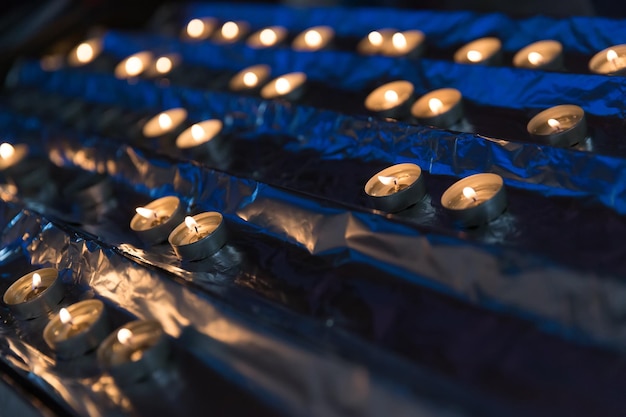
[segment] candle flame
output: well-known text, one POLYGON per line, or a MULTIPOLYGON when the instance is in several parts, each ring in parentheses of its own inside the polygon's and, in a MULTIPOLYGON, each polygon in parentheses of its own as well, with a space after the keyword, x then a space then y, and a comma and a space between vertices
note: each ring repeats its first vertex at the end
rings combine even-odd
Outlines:
POLYGON ((128 58, 125 64, 125 69, 128 75, 131 76, 135 76, 139 74, 143 71, 144 67, 143 63, 140 58, 136 56, 133 56, 128 58))
POLYGON ((618 59, 618 55, 616 51, 612 49, 609 49, 607 52, 606 57, 608 61, 612 62, 618 59))
POLYGON ((271 29, 267 28, 267 29, 262 30, 259 35, 259 39, 262 44, 266 46, 270 46, 274 44, 277 40, 277 36, 275 32, 271 29))
POLYGON ((41 285, 42 281, 41 277, 38 273, 34 273, 32 277, 32 288, 33 292, 35 290, 41 285))
POLYGON ((221 29, 222 37, 229 40, 236 38, 239 33, 239 28, 238 26, 235 22, 229 21, 225 23, 224 23, 221 29))
POLYGON ((143 217, 147 219, 151 219, 155 217, 157 217, 157 215, 156 211, 148 208, 142 207, 137 207, 136 209, 136 213, 143 217))
POLYGON ((200 125, 196 124, 195 124, 191 126, 191 134, 192 138, 196 141, 199 141, 206 137, 206 133, 204 129, 200 125))
POLYGON ((192 38, 196 38, 201 37, 205 30, 205 25, 203 21, 199 19, 193 19, 188 23, 187 28, 187 32, 188 36, 192 38))
POLYGON ((281 95, 285 94, 289 92, 291 88, 291 85, 287 79, 283 77, 281 77, 276 80, 275 85, 276 92, 281 95))
POLYGON ((477 194, 475 190, 471 187, 467 186, 469 187, 464 187, 462 191, 464 197, 468 199, 476 200, 477 194))
POLYGON ((172 69, 173 65, 172 61, 170 58, 166 57, 162 57, 158 58, 155 64, 156 71, 162 74, 168 73, 172 69))
POLYGON ((395 48, 399 50, 404 50, 407 46, 407 42, 406 38, 403 33, 397 32, 392 37, 392 43, 395 48))
POLYGON ((322 37, 320 33, 316 30, 313 29, 306 32, 304 38, 306 44, 310 47, 319 47, 322 42, 322 37))
POLYGON ((118 330, 117 335, 117 339, 121 345, 128 345, 130 341, 133 336, 133 334, 131 330, 126 328, 122 328, 118 330))
POLYGON ((173 123, 173 122, 170 116, 166 113, 161 113, 158 117, 158 123, 161 129, 166 130, 171 128, 173 123))
POLYGON ((248 87, 254 87, 258 82, 258 77, 255 73, 251 72, 246 72, 243 76, 243 83, 248 87))
POLYGON ((560 123, 558 120, 551 118, 547 120, 547 124, 552 128, 558 130, 560 127, 560 123))
POLYGON ((545 61, 543 55, 538 52, 529 52, 527 59, 531 64, 536 66, 541 64, 545 61))
POLYGON ((385 90, 384 97, 385 101, 390 102, 397 102, 399 99, 398 93, 394 90, 387 90, 386 92, 385 90))
POLYGON ((471 62, 478 62, 482 60, 483 58, 483 56, 481 52, 475 50, 471 50, 467 52, 467 59, 471 62))
POLYGON ((185 224, 188 229, 192 232, 198 233, 198 229, 199 225, 194 218, 190 216, 186 216, 185 219, 185 224))
POLYGON ((82 63, 86 63, 92 60, 94 55, 94 51, 92 46, 90 44, 86 43, 81 43, 76 49, 76 57, 78 61, 82 63))
POLYGON ((11 144, 7 143, 2 143, 0 146, 0 158, 4 159, 8 159, 12 157, 15 153, 15 149, 11 144))
POLYGON ((63 324, 71 324, 72 322, 72 317, 70 312, 65 308, 61 308, 59 312, 59 316, 60 320, 63 324))
POLYGON ((440 99, 436 98, 432 98, 428 100, 428 105, 431 112, 436 115, 440 114, 441 111, 443 107, 443 103, 440 99))
POLYGON ((373 31, 368 34, 368 41, 374 46, 378 46, 382 45, 383 41, 383 36, 377 31, 373 31))
POLYGON ((385 185, 397 184, 397 180, 398 181, 397 177, 391 176, 382 176, 380 175, 377 177, 380 182, 385 185))

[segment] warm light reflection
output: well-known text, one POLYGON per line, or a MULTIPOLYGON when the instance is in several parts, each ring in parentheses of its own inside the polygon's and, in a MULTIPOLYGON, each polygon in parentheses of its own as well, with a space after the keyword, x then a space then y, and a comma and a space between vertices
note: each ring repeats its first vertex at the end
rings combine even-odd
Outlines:
POLYGON ((155 64, 156 71, 162 74, 168 73, 172 69, 173 65, 172 61, 170 58, 166 57, 162 57, 158 58, 155 64))
POLYGON ((467 186, 469 187, 464 187, 462 191, 464 197, 468 199, 472 199, 472 200, 476 201, 477 194, 475 190, 471 187, 467 186))
POLYGON ((185 224, 186 226, 191 232, 198 233, 199 224, 198 224, 194 218, 190 216, 186 216, 185 219, 185 224))
POLYGON ((36 273, 34 273, 32 277, 32 288, 33 292, 35 290, 41 285, 42 281, 40 274, 36 273))
POLYGON ((399 50, 401 50, 406 49, 407 45, 407 41, 405 35, 399 32, 395 33, 392 37, 392 43, 395 48, 399 50))
POLYGON ((161 129, 166 130, 171 128, 173 123, 173 122, 170 116, 166 113, 161 113, 158 118, 158 123, 161 129))
POLYGON ((543 55, 537 52, 533 51, 528 54, 528 60, 531 64, 536 66, 541 64, 545 61, 543 55))
POLYGON ((15 152, 15 149, 11 144, 7 143, 2 143, 0 146, 0 158, 5 159, 7 159, 12 158, 15 152))
POLYGON ((212 321, 206 326, 206 331, 209 336, 223 343, 227 343, 232 344, 241 342, 246 339, 244 332, 224 319, 219 318, 212 321))
POLYGON ((142 61, 139 57, 135 56, 133 56, 128 58, 125 64, 125 68, 126 72, 129 76, 135 76, 139 74, 143 71, 144 67, 144 65, 142 61))
POLYGON ((128 345, 130 341, 133 336, 133 334, 131 330, 126 328, 122 328, 118 330, 117 335, 117 339, 121 345, 128 345))
POLYGON ((392 176, 382 176, 380 175, 377 177, 380 182, 385 185, 397 184, 398 180, 396 177, 392 176))
POLYGON ((443 107, 443 103, 440 99, 436 98, 433 98, 429 99, 428 104, 430 110, 433 114, 438 115, 441 111, 443 107))
POLYGON ((607 52, 606 57, 609 62, 613 62, 618 59, 618 55, 616 51, 612 49, 609 49, 607 52))
POLYGON ((200 125, 196 124, 195 124, 191 126, 191 134, 192 138, 196 141, 200 141, 206 137, 206 133, 204 129, 200 125))
POLYGON ((200 37, 204 33, 205 27, 205 25, 203 21, 199 19, 193 19, 188 23, 187 28, 187 32, 188 36, 192 38, 196 38, 200 37))
POLYGON ((221 29, 222 37, 226 39, 231 40, 237 37, 239 33, 239 28, 238 26, 235 22, 229 21, 225 23, 224 23, 221 29))
POLYGON ((483 56, 481 52, 475 50, 471 50, 467 52, 467 59, 471 62, 478 62, 482 60, 483 58, 483 56))
POLYGON ((135 209, 136 213, 143 217, 147 219, 151 219, 157 217, 157 213, 153 210, 148 208, 142 207, 138 207, 135 209))
POLYGON ((93 48, 90 44, 86 43, 81 43, 76 49, 76 57, 79 62, 84 64, 92 60, 94 56, 94 52, 93 48))
POLYGON ((559 130, 561 125, 559 121, 553 118, 551 118, 547 120, 547 124, 552 128, 558 131, 559 130))
POLYGON ((60 321, 64 324, 71 324, 72 322, 72 317, 69 311, 65 308, 61 308, 61 310, 59 312, 59 317, 60 321))
POLYGON ((267 29, 262 30, 259 35, 259 39, 262 44, 266 46, 270 46, 274 44, 277 40, 277 36, 275 32, 271 29, 267 28, 267 29))
POLYGON ((243 76, 243 83, 248 87, 254 87, 258 82, 258 77, 255 73, 251 72, 246 72, 243 76))
POLYGON ((386 92, 385 90, 384 97, 385 101, 390 102, 397 102, 399 99, 398 93, 394 90, 387 90, 386 92))
POLYGON ((311 29, 305 33, 304 39, 306 44, 310 47, 319 47, 322 42, 322 38, 321 34, 317 31, 313 29, 311 29))
POLYGON ((368 39, 371 44, 375 46, 381 46, 383 42, 383 38, 382 34, 377 31, 373 31, 368 34, 368 39))
POLYGON ((289 82, 286 78, 281 77, 276 80, 275 85, 276 92, 280 95, 283 95, 289 92, 291 88, 291 86, 289 82))

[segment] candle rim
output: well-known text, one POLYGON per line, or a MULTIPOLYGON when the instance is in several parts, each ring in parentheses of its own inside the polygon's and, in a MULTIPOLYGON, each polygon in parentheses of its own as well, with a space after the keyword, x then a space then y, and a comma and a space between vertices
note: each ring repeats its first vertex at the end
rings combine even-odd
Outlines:
POLYGON ((229 88, 234 91, 240 91, 253 89, 257 88, 262 84, 270 77, 271 71, 271 66, 264 64, 257 64, 242 69, 233 76, 229 82, 229 88), (243 78, 247 72, 252 72, 256 74, 258 78, 256 85, 251 87, 246 86, 243 82, 243 78))
POLYGON ((155 62, 153 54, 149 51, 139 51, 128 56, 121 61, 117 64, 114 70, 114 74, 116 78, 121 79, 125 79, 130 78, 137 77, 148 70, 155 62), (142 67, 140 71, 136 74, 130 75, 126 69, 126 65, 129 60, 134 58, 138 58, 142 62, 142 67))
POLYGON ((549 137, 566 133, 575 128, 585 117, 585 112, 583 108, 579 106, 571 104, 564 104, 560 105, 554 106, 540 112, 530 119, 527 125, 527 132, 532 135, 544 137, 549 137), (564 115, 569 115, 576 116, 578 120, 573 125, 558 132, 550 132, 546 134, 538 133, 538 129, 549 119, 555 119, 557 120, 564 115))
POLYGON ((216 211, 209 211, 190 216, 187 216, 194 219, 198 224, 202 225, 205 219, 208 220, 216 219, 214 223, 216 226, 212 231, 202 238, 195 242, 184 244, 180 244, 181 235, 185 234, 189 231, 185 222, 181 222, 176 228, 174 228, 168 237, 168 242, 173 246, 180 247, 184 247, 195 244, 213 236, 224 223, 224 219, 222 214, 216 211))
POLYGON ((61 322, 59 313, 55 314, 45 327, 43 333, 44 340, 53 349, 64 343, 84 338, 88 331, 98 324, 98 322, 103 319, 105 308, 104 303, 100 300, 93 298, 92 299, 82 300, 67 306, 66 308, 74 320, 81 316, 87 315, 94 320, 83 330, 64 339, 59 339, 58 332, 66 324, 61 322))
POLYGON ((522 68, 540 68, 550 64, 563 52, 563 46, 561 42, 551 39, 547 39, 543 40, 540 40, 527 45, 519 50, 513 57, 513 63, 515 67, 522 68), (543 57, 545 62, 535 65, 529 65, 528 57, 531 52, 539 52, 543 57))
POLYGON ((183 131, 176 139, 176 146, 181 149, 185 149, 196 148, 205 144, 213 140, 221 134, 223 129, 223 122, 218 119, 207 119, 193 124, 183 131), (199 125, 204 130, 205 134, 211 134, 209 139, 202 138, 202 139, 198 141, 187 143, 185 140, 190 136, 194 139, 192 135, 192 130, 195 125, 199 125))
MULTIPOLYGON (((417 164, 408 162, 406 163, 401 163, 392 165, 381 170, 371 176, 364 186, 364 191, 368 196, 376 198, 385 198, 389 195, 380 195, 372 194, 372 192, 378 185, 381 182, 378 177, 397 177, 397 172, 402 171, 413 171, 416 177, 413 183, 417 182, 422 177, 422 168, 417 164)), ((406 188, 393 194, 403 193, 407 191, 409 187, 406 188)))
POLYGON ((37 302, 39 298, 43 297, 46 292, 50 291, 55 281, 58 280, 58 269, 50 267, 48 268, 41 268, 27 273, 19 278, 8 287, 3 296, 3 302, 8 306, 23 305, 30 305, 37 302), (46 287, 39 293, 38 297, 30 300, 17 301, 17 297, 22 295, 24 288, 28 290, 32 291, 32 278, 35 273, 39 274, 41 278, 40 288, 44 286, 46 287))
POLYGON ((272 99, 286 96, 290 94, 305 84, 307 80, 307 75, 303 72, 291 72, 286 74, 281 75, 273 79, 269 82, 262 88, 260 93, 263 99, 272 99), (275 85, 277 81, 282 78, 286 79, 290 84, 291 88, 287 93, 279 94, 276 90, 275 85))
POLYGON ((499 175, 494 173, 478 173, 460 179, 447 188, 442 195, 440 201, 442 206, 448 210, 459 212, 476 208, 489 201, 498 193, 499 193, 504 186, 503 178, 499 175), (467 187, 471 187, 477 194, 480 190, 473 182, 480 178, 484 178, 488 184, 494 185, 497 187, 495 193, 489 198, 483 201, 479 201, 478 204, 466 208, 454 207, 450 205, 453 201, 457 200, 457 196, 462 194, 462 190, 467 187))
POLYGON ((292 42, 292 49, 296 51, 317 51, 326 47, 333 39, 335 35, 335 31, 331 26, 325 25, 319 25, 307 28, 303 30, 296 36, 292 42), (306 33, 311 30, 315 30, 320 34, 322 39, 320 45, 313 47, 309 46, 305 41, 305 37, 306 33))
POLYGON ((287 30, 284 26, 276 25, 264 27, 254 32, 250 35, 246 41, 247 46, 257 49, 260 49, 273 47, 279 44, 286 38, 287 34, 287 30), (276 37, 275 41, 269 45, 263 44, 261 41, 261 33, 268 29, 273 31, 276 37))
POLYGON ((143 135, 148 138, 153 138, 161 136, 165 134, 169 133, 174 130, 182 123, 186 120, 188 114, 186 109, 180 107, 176 107, 165 110, 159 112, 148 120, 144 125, 142 129, 143 135), (172 120, 172 126, 167 129, 160 128, 159 122, 158 118, 163 114, 167 114, 172 120), (156 125, 159 129, 154 133, 147 134, 149 133, 147 131, 152 129, 152 125, 156 125))
POLYGON ((616 44, 608 47, 596 53, 590 60, 588 64, 588 67, 591 72, 604 75, 616 73, 626 70, 626 65, 622 68, 615 70, 602 71, 601 68, 605 62, 608 62, 607 56, 608 50, 615 50, 618 56, 626 56, 626 44, 616 44))
POLYGON ((420 97, 411 107, 411 114, 418 119, 429 119, 434 117, 438 117, 447 113, 456 105, 461 102, 463 96, 460 90, 453 88, 446 87, 430 91, 420 97), (430 111, 429 102, 431 98, 436 98, 440 100, 443 105, 442 109, 439 113, 435 114, 430 111))
POLYGON ((390 110, 402 105, 414 95, 414 86, 410 81, 404 80, 396 80, 384 84, 374 89, 365 97, 365 105, 368 110, 377 112, 390 110), (398 100, 394 102, 391 106, 386 105, 380 106, 377 105, 377 96, 384 95, 387 90, 394 90, 398 95, 398 100), (397 91, 408 91, 405 97, 397 91))
POLYGON ((479 64, 489 59, 499 51, 502 49, 502 42, 498 37, 491 36, 476 39, 464 45, 457 50, 454 55, 454 62, 460 63, 479 64), (467 53, 472 50, 478 50, 482 55, 482 59, 475 62, 467 60, 467 53), (481 45, 481 48, 477 47, 481 45))
MULTIPOLYGON (((155 211, 163 206, 168 206, 171 202, 174 207, 172 211, 168 214, 170 218, 179 210, 181 203, 180 199, 178 197, 169 195, 171 196, 164 196, 151 201, 141 207, 147 208, 155 211)), ((156 226, 150 227, 149 219, 147 219, 139 214, 135 212, 130 222, 130 229, 136 232, 139 231, 143 231, 155 228, 156 226), (147 227, 142 227, 147 225, 147 227)))

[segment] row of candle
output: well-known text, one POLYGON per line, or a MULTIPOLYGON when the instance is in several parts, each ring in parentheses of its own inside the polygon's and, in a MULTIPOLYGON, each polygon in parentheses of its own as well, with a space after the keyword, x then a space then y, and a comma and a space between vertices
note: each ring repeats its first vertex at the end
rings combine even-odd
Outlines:
MULTIPOLYGON (((97 350, 96 355, 101 368, 112 376, 120 384, 132 383, 141 379, 163 366, 168 359, 170 350, 168 340, 159 322, 151 320, 138 320, 127 323, 111 333, 104 303, 96 298, 81 301, 59 309, 44 328, 43 339, 60 360, 74 359, 97 350)), ((17 320, 30 320, 45 316, 57 309, 64 297, 64 290, 56 269, 52 268, 43 268, 29 273, 16 280, 7 290, 2 298, 17 320)))
MULTIPOLYGON (((394 29, 382 29, 369 32, 357 45, 357 52, 366 55, 379 54, 396 57, 404 56, 417 57, 422 53, 426 37, 423 32, 416 30, 398 31, 394 29)), ((228 21, 222 24, 220 28, 216 19, 208 18, 195 18, 189 21, 182 33, 184 39, 198 40, 211 39, 221 43, 230 43, 242 40, 248 33, 250 25, 245 22, 228 21)), ((513 65, 522 68, 532 68, 548 70, 561 70, 563 66, 563 45, 555 40, 541 40, 528 45, 517 52, 513 59, 513 65)), ((473 41, 458 49, 454 55, 454 60, 459 63, 492 65, 501 63, 501 41, 495 37, 487 37, 473 41)), ((601 74, 618 74, 626 69, 626 44, 612 46, 596 54, 589 62, 590 71, 601 74)), ((328 47, 335 36, 334 30, 328 26, 315 26, 302 32, 292 41, 292 49, 299 51, 315 51, 328 47)), ((266 48, 278 45, 287 38, 287 29, 281 26, 271 26, 256 31, 247 38, 246 44, 253 48, 266 48)))

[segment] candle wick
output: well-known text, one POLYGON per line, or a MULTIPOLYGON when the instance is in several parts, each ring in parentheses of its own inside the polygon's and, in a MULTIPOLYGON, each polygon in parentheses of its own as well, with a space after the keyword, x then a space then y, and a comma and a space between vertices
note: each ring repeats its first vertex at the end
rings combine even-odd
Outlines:
POLYGON ((198 233, 199 235, 198 226, 194 226, 195 232, 197 235, 198 233))
POLYGON ((394 191, 399 191, 399 186, 398 179, 394 177, 393 179, 394 187, 394 191))

